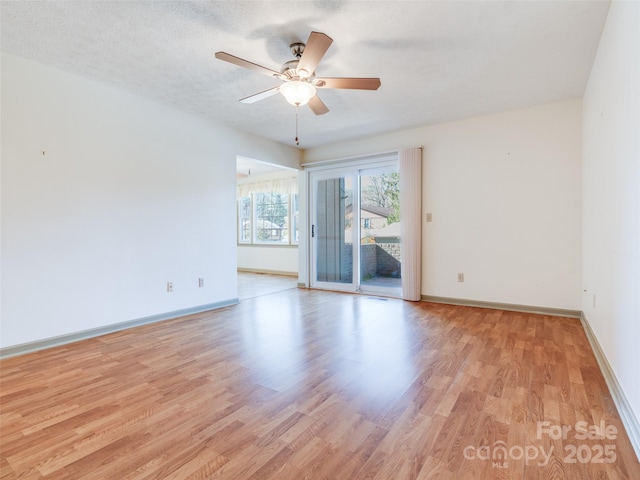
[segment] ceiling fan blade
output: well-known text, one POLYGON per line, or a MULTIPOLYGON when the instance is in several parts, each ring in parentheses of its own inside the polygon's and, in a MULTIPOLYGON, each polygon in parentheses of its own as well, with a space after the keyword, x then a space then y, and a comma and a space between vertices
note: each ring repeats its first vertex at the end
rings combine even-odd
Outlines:
POLYGON ((318 32, 311 32, 297 67, 298 70, 306 70, 311 76, 333 41, 330 37, 325 34, 318 32))
POLYGON ((279 86, 277 86, 259 93, 249 96, 239 100, 240 102, 245 103, 253 103, 269 97, 279 93, 279 86))
POLYGON ((242 67, 267 75, 273 77, 281 78, 285 77, 281 73, 235 56, 224 52, 216 52, 215 55, 216 58, 233 64, 242 67))
POLYGON ((381 83, 380 78, 330 78, 325 77, 321 78, 316 78, 313 84, 320 88, 347 89, 376 90, 380 87, 381 83))
POLYGON ((308 105, 311 109, 316 115, 321 115, 326 113, 330 110, 328 108, 316 94, 309 100, 308 105))

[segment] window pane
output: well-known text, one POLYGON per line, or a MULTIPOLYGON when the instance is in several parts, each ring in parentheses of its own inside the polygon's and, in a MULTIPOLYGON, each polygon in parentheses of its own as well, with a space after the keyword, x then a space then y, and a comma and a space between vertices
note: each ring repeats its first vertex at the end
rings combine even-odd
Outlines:
POLYGON ((258 243, 269 243, 286 244, 289 242, 288 231, 288 217, 289 213, 288 200, 288 195, 271 192, 267 193, 254 193, 256 226, 255 229, 255 241, 258 243))
POLYGON ((361 222, 360 245, 360 255, 361 287, 385 287, 397 289, 401 289, 401 259, 399 185, 399 174, 396 170, 383 173, 361 173, 361 182, 360 212, 361 222))
POLYGON ((243 197, 238 200, 238 243, 251 243, 251 201, 250 197, 243 197))
POLYGON ((317 247, 316 258, 316 281, 349 284, 353 283, 353 213, 352 209, 353 189, 353 176, 341 176, 332 178, 318 180, 316 187, 316 243, 317 247))

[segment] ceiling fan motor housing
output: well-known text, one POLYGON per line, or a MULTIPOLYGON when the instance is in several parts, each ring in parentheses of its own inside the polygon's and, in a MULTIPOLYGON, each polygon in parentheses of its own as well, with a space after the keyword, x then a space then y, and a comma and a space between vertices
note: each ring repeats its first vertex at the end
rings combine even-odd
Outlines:
POLYGON ((296 81, 301 81, 313 84, 316 87, 323 87, 325 84, 324 80, 316 79, 313 73, 310 73, 305 70, 298 70, 297 67, 299 63, 299 60, 292 60, 287 62, 283 65, 281 69, 281 73, 287 77, 287 81, 291 80, 296 81))
POLYGON ((285 75, 290 79, 302 76, 298 73, 297 67, 299 63, 299 59, 295 60, 291 60, 283 64, 281 69, 281 73, 285 75))
POLYGON ((281 69, 281 73, 287 76, 291 80, 299 80, 311 77, 313 72, 308 72, 305 70, 298 70, 297 68, 305 48, 305 44, 303 43, 298 42, 290 44, 290 50, 295 59, 284 63, 281 69))

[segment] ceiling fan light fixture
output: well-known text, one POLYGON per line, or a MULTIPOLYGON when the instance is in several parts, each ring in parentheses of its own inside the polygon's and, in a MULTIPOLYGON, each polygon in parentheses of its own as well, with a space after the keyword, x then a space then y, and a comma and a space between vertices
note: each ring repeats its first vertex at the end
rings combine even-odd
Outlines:
POLYGON ((314 97, 316 93, 316 89, 311 83, 296 80, 286 82, 280 86, 279 91, 291 105, 298 106, 306 105, 310 99, 314 97))

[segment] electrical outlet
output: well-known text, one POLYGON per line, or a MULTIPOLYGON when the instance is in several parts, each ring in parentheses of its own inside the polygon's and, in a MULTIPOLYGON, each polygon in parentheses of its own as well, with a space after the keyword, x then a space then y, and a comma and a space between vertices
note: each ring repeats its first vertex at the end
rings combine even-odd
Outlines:
POLYGON ((198 280, 198 287, 200 288, 204 287, 204 278, 200 277, 198 280))
POLYGON ((432 222, 432 213, 426 213, 426 222, 432 222))
POLYGON ((168 293, 173 292, 173 283, 171 282, 167 282, 167 291, 168 293))
POLYGON ((464 273, 458 273, 458 282, 464 282, 464 273))
POLYGON ((593 309, 596 309, 596 294, 593 294, 593 299, 592 301, 593 305, 593 309))

